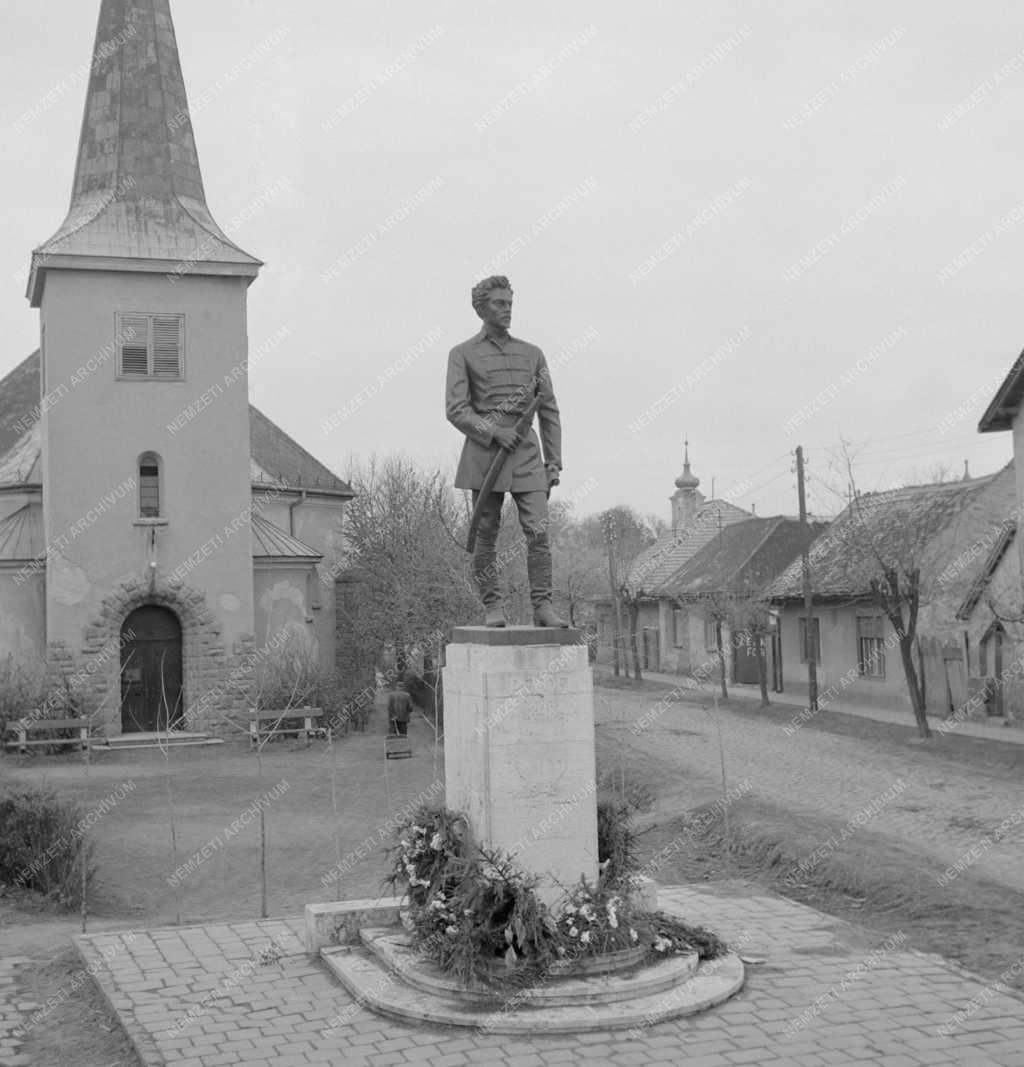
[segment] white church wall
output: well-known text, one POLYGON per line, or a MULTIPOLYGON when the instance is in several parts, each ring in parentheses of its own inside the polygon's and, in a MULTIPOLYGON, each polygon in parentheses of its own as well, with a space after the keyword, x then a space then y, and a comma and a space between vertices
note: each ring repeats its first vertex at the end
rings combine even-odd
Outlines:
POLYGON ((77 647, 101 599, 119 579, 147 574, 153 561, 161 577, 174 576, 201 592, 219 622, 225 645, 253 632, 248 410, 246 372, 246 292, 244 279, 183 275, 172 281, 162 274, 49 269, 41 311, 46 333, 46 383, 50 393, 64 385, 68 392, 44 411, 44 511, 48 545, 50 638, 77 647), (184 381, 116 380, 115 318, 118 313, 182 313, 185 317, 184 381), (161 456, 161 523, 138 519, 138 457, 149 450, 161 456))
POLYGON ((46 650, 45 605, 45 580, 43 570, 16 564, 0 565, 0 659, 11 656, 18 661, 32 662, 45 660, 46 650))
POLYGON ((256 645, 258 649, 277 649, 287 646, 308 648, 318 659, 320 649, 331 647, 323 644, 318 633, 311 604, 312 568, 307 564, 291 566, 279 563, 263 564, 256 562, 253 573, 256 645))

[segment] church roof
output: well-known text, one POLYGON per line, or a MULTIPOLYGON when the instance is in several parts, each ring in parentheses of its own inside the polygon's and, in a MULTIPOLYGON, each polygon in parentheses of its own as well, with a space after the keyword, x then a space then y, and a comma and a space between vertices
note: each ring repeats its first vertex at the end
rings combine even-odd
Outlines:
POLYGON ((265 558, 287 558, 307 560, 319 560, 323 558, 323 554, 282 530, 261 515, 252 514, 252 554, 254 559, 265 558))
POLYGON ((321 490, 351 496, 355 495, 349 485, 338 477, 258 409, 250 404, 250 432, 252 458, 273 478, 292 488, 304 488, 317 491, 321 490))
MULTIPOLYGON (((37 350, 0 381, 0 487, 41 483, 41 438, 39 426, 40 356, 37 350)), ((278 488, 302 489, 346 497, 354 496, 352 489, 258 409, 250 404, 251 473, 253 484, 278 488)))
POLYGON ((752 518, 751 513, 723 500, 713 499, 699 505, 691 522, 679 530, 668 529, 656 542, 638 555, 630 570, 629 583, 632 589, 652 594, 725 526, 752 518))
POLYGON ((27 504, 0 521, 0 562, 25 561, 33 561, 43 558, 45 549, 45 540, 43 532, 41 505, 31 503, 27 504))
POLYGON ((76 266, 98 269, 136 269, 184 273, 256 275, 261 262, 238 247, 219 228, 207 206, 168 0, 102 0, 88 86, 70 208, 60 230, 34 251, 27 295, 34 307, 40 303, 44 271, 49 267, 76 266))

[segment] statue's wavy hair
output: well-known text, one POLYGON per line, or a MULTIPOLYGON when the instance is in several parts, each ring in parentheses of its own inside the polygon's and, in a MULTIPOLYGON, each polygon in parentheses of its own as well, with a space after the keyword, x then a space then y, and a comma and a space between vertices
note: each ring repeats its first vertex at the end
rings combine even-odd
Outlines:
POLYGON ((471 298, 474 311, 482 318, 481 313, 490 292, 496 289, 507 289, 512 291, 508 278, 504 276, 490 276, 477 283, 472 289, 471 298))

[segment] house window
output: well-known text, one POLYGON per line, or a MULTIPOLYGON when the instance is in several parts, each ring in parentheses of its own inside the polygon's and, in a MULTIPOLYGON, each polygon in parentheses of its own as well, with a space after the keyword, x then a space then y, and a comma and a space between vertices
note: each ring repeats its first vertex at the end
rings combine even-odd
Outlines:
POLYGON ((713 619, 706 618, 704 621, 704 634, 705 650, 709 652, 714 652, 718 650, 719 646, 719 628, 717 622, 713 619))
POLYGON ((160 471, 159 457, 154 453, 145 453, 140 457, 139 464, 138 484, 139 496, 139 514, 141 518, 157 518, 161 516, 160 471))
MULTIPOLYGON (((815 617, 812 621, 812 655, 815 663, 821 663, 820 620, 815 617)), ((802 616, 799 620, 799 638, 800 662, 807 662, 807 625, 806 618, 802 616)))
POLYGON ((683 647, 685 644, 685 636, 686 614, 682 609, 673 609, 673 643, 675 647, 683 647))
POLYGON ((861 676, 879 678, 885 678, 885 657, 884 618, 880 616, 856 617, 858 671, 861 676))
POLYGON ((123 379, 145 379, 178 380, 183 379, 184 314, 118 314, 117 323, 118 376, 123 379))

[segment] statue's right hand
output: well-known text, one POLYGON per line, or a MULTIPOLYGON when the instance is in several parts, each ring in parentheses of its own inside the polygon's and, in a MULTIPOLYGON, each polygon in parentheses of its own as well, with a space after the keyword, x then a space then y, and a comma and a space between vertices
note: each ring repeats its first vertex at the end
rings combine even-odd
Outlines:
POLYGON ((515 449, 519 442, 519 437, 514 428, 508 427, 498 427, 493 430, 493 439, 500 447, 506 450, 511 451, 515 449))

